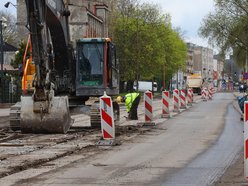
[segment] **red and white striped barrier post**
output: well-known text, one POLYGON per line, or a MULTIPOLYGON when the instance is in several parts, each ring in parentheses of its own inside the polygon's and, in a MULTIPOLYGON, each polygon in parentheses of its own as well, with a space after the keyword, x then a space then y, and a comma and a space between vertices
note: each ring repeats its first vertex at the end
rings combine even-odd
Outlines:
POLYGON ((180 92, 180 108, 182 109, 186 109, 187 107, 186 106, 187 102, 186 97, 186 93, 185 89, 182 89, 180 92))
POLYGON ((212 100, 213 94, 212 88, 211 86, 208 90, 208 96, 209 100, 212 100))
POLYGON ((145 124, 150 124, 152 122, 153 116, 153 107, 152 109, 153 96, 151 91, 146 91, 144 94, 145 110, 145 124))
POLYGON ((194 93, 192 88, 190 88, 191 95, 192 97, 192 101, 191 101, 193 104, 194 100, 194 93))
POLYGON ((192 89, 187 89, 187 95, 188 103, 186 103, 190 106, 192 106, 193 99, 192 95, 193 97, 191 90, 192 89))
POLYGON ((163 91, 162 94, 162 117, 165 118, 171 117, 169 107, 170 109, 170 103, 168 102, 170 102, 169 98, 170 100, 169 95, 169 91, 163 91))
POLYGON ((207 101, 207 95, 206 88, 203 88, 202 91, 202 97, 203 101, 207 101))
POLYGON ((244 106, 244 175, 245 179, 248 179, 248 101, 245 101, 244 106))
POLYGON ((180 108, 179 110, 180 104, 179 91, 180 90, 177 89, 173 90, 173 98, 174 110, 172 111, 176 112, 180 112, 180 108))
POLYGON ((101 124, 101 128, 103 136, 103 140, 104 139, 114 140, 115 136, 115 128, 114 121, 113 108, 112 101, 111 97, 107 96, 105 91, 104 94, 101 98, 100 96, 100 106, 101 124))
POLYGON ((205 87, 206 96, 206 100, 208 100, 209 96, 209 92, 207 87, 205 87))

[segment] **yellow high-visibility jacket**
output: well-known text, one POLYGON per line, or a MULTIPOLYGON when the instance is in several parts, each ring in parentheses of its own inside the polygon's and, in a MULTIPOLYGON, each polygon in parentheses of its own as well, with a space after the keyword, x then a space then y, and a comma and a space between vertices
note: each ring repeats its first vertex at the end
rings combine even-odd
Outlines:
POLYGON ((136 97, 137 98, 139 95, 139 93, 128 93, 130 94, 126 94, 125 96, 126 100, 125 98, 125 103, 127 111, 128 112, 129 112, 136 97))

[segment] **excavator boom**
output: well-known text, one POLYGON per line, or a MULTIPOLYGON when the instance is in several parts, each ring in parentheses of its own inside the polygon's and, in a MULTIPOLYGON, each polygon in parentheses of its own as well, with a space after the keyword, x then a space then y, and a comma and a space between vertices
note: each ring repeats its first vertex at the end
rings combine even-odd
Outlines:
POLYGON ((70 70, 70 64, 72 57, 69 53, 68 47, 69 39, 68 34, 67 13, 62 0, 25 0, 27 9, 28 28, 30 32, 32 48, 32 59, 35 66, 35 74, 33 82, 34 88, 34 92, 32 96, 21 97, 20 125, 22 132, 45 133, 66 133, 70 127, 71 123, 71 119, 69 110, 68 97, 66 96, 55 96, 55 91, 59 88, 52 77, 56 74, 57 79, 62 79, 64 75, 64 72, 70 70), (60 44, 56 43, 59 38, 60 44), (60 34, 55 32, 60 31, 60 34))

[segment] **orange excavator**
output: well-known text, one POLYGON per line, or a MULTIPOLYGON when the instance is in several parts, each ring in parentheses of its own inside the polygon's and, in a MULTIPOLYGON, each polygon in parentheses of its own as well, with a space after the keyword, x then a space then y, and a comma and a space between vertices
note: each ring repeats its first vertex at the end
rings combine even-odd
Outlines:
MULTIPOLYGON (((22 132, 43 133, 66 133, 72 124, 69 106, 76 103, 82 104, 91 97, 97 97, 102 96, 105 92, 109 95, 115 95, 119 94, 119 72, 116 57, 115 47, 111 42, 109 38, 80 38, 75 42, 76 48, 73 48, 70 39, 68 21, 70 14, 68 8, 64 5, 63 0, 25 0, 27 13, 28 27, 30 34, 31 52, 31 56, 24 65, 24 72, 22 82, 23 93, 29 92, 33 93, 21 96, 21 102, 11 108, 10 117, 10 126, 13 130, 17 130, 21 129, 22 132)), ((91 121, 92 125, 100 125, 98 108, 95 103, 91 113, 91 121)), ((114 113, 119 114, 119 105, 114 103, 114 113)))

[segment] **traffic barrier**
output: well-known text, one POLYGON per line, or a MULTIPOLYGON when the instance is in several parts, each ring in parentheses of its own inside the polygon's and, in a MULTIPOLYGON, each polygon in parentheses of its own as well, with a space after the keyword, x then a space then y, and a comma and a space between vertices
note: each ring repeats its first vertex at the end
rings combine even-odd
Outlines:
POLYGON ((248 101, 245 101, 244 106, 244 175, 245 179, 248 179, 248 101))
POLYGON ((180 108, 179 110, 180 105, 179 92, 179 90, 178 89, 174 89, 173 92, 173 101, 174 107, 173 111, 176 112, 180 112, 180 108))
POLYGON ((187 93, 187 97, 188 101, 187 105, 192 106, 193 98, 193 96, 190 88, 189 90, 188 88, 187 93))
POLYGON ((202 97, 203 101, 207 101, 207 93, 206 88, 203 88, 202 91, 202 97))
POLYGON ((190 88, 190 90, 192 97, 192 104, 194 101, 194 93, 192 88, 190 88))
POLYGON ((170 100, 169 91, 163 91, 162 94, 162 116, 163 118, 167 118, 171 117, 169 107, 170 109, 170 102, 169 104, 170 100))
POLYGON ((209 100, 212 100, 213 94, 213 90, 211 86, 208 90, 208 96, 209 100))
POLYGON ((183 109, 187 109, 186 105, 187 103, 186 96, 186 92, 183 88, 180 92, 180 108, 183 109))
POLYGON ((100 106, 101 124, 101 128, 103 136, 103 139, 112 139, 112 141, 115 137, 115 126, 114 121, 113 108, 112 101, 111 97, 107 96, 106 92, 103 93, 105 94, 101 97, 100 98, 100 106))
POLYGON ((144 94, 145 110, 145 123, 151 123, 151 122, 153 118, 153 107, 152 109, 153 96, 151 91, 146 91, 144 94))

